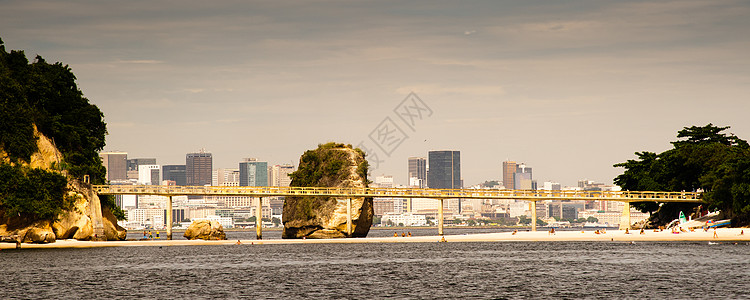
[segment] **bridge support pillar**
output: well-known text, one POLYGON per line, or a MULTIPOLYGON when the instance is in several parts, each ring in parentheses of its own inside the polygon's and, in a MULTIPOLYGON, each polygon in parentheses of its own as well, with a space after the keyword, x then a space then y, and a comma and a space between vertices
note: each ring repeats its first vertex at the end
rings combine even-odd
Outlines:
POLYGON ((440 198, 442 199, 439 199, 438 216, 438 235, 443 237, 444 233, 444 226, 443 207, 444 199, 440 198))
POLYGON ((262 198, 258 196, 257 200, 256 213, 256 235, 258 240, 262 240, 262 198))
POLYGON ((620 230, 624 230, 630 228, 631 223, 630 220, 630 206, 629 202, 624 202, 623 209, 623 211, 620 222, 619 227, 620 230))
POLYGON ((531 201, 531 203, 530 207, 532 215, 531 222, 532 231, 535 232, 537 228, 537 221, 536 205, 536 201, 531 201))
POLYGON ((347 223, 346 227, 347 233, 347 237, 351 237, 352 235, 352 200, 351 198, 347 198, 347 223))
POLYGON ((167 214, 166 219, 167 240, 172 240, 173 236, 172 230, 173 220, 173 208, 172 210, 173 203, 173 198, 174 197, 170 196, 168 197, 166 213, 167 214))

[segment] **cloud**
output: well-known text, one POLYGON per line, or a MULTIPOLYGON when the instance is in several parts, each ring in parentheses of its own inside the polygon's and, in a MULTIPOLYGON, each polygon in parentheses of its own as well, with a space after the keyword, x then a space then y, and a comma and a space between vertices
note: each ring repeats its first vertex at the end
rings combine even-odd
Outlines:
POLYGON ((396 92, 400 94, 407 94, 411 92, 414 92, 418 94, 433 95, 456 95, 489 96, 501 96, 505 94, 505 89, 499 85, 449 85, 427 84, 421 85, 413 85, 400 87, 396 89, 396 92))
POLYGON ((164 61, 156 60, 117 60, 117 63, 124 64, 160 64, 164 63, 164 61))

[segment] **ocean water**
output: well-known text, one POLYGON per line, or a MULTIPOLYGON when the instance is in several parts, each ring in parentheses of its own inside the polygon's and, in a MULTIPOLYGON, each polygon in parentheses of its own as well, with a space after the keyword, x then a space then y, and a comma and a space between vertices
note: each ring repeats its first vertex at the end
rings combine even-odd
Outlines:
POLYGON ((29 249, 0 251, 0 271, 3 299, 123 299, 208 299, 229 298, 278 299, 371 299, 384 298, 407 299, 524 299, 528 298, 655 299, 750 299, 750 245, 728 243, 713 245, 703 242, 647 242, 634 244, 617 242, 494 242, 487 243, 312 244, 276 245, 190 246, 155 247, 151 246, 80 249, 29 249))

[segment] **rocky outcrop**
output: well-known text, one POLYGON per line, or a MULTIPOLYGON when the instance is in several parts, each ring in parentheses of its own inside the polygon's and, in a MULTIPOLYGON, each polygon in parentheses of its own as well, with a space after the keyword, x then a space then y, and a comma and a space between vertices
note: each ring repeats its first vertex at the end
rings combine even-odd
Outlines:
POLYGON ((117 219, 107 206, 102 208, 103 218, 104 235, 107 240, 111 241, 114 240, 125 240, 127 236, 127 230, 117 224, 117 219))
MULTIPOLYGON (((29 219, 22 216, 5 216, 0 210, 0 235, 5 236, 18 235, 22 242, 31 242, 38 243, 53 242, 57 239, 100 240, 125 240, 127 231, 118 225, 115 217, 109 209, 101 207, 98 196, 93 192, 88 184, 81 183, 76 180, 68 178, 68 195, 72 202, 72 207, 63 211, 55 218, 53 222, 29 219), (100 231, 95 231, 98 219, 100 231)), ((32 168, 38 168, 61 173, 65 176, 65 171, 56 171, 61 162, 62 154, 47 137, 37 131, 34 126, 34 133, 37 138, 38 151, 32 154, 30 161, 27 165, 32 168)), ((0 162, 8 163, 7 154, 0 148, 0 162)))
MULTIPOLYGON (((322 196, 310 197, 294 197, 286 196, 283 208, 283 238, 330 238, 365 237, 369 231, 373 216, 373 209, 372 198, 352 198, 352 231, 351 235, 347 233, 347 198, 326 197, 322 196)), ((318 149, 305 152, 300 159, 299 169, 291 175, 292 179, 291 186, 300 187, 345 187, 360 188, 367 187, 367 162, 362 151, 358 149, 354 149, 349 145, 330 143, 318 146, 318 149)))
POLYGON ((226 235, 223 230, 223 226, 219 222, 215 221, 203 220, 199 220, 193 222, 186 230, 183 236, 187 239, 192 240, 198 239, 209 240, 226 240, 226 235))
POLYGON ((73 192, 68 192, 69 196, 75 199, 72 209, 63 211, 52 224, 52 228, 55 234, 58 239, 69 239, 86 240, 93 236, 94 232, 93 225, 91 218, 87 215, 88 207, 88 200, 80 194, 73 192))

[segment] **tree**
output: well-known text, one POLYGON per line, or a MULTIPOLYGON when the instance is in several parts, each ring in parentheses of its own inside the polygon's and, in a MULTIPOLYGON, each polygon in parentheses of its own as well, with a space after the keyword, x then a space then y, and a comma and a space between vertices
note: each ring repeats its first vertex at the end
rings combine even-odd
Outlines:
POLYGON ((522 215, 518 217, 519 219, 518 223, 522 225, 526 225, 531 224, 531 219, 524 215, 522 215))
MULTIPOLYGON (((733 219, 734 226, 750 224, 750 145, 732 134, 722 133, 730 127, 718 127, 710 124, 700 127, 695 126, 682 128, 677 135, 678 141, 671 142, 673 148, 661 153, 645 152, 636 152, 638 158, 613 165, 626 170, 613 181, 625 190, 660 191, 703 191, 703 198, 709 209, 721 210, 725 217, 733 219)), ((682 203, 669 203, 659 204, 652 202, 648 203, 633 203, 633 206, 644 212, 653 212, 651 222, 655 225, 663 225, 677 217, 680 211, 689 211, 695 208, 698 204, 682 203)))
POLYGON ((537 226, 544 226, 548 225, 548 223, 542 220, 537 218, 536 222, 537 224, 537 226))
POLYGON ((598 223, 599 220, 596 218, 592 216, 590 216, 584 220, 586 221, 584 222, 593 223, 598 223))
POLYGON ((281 220, 279 218, 275 217, 274 217, 270 220, 273 222, 274 226, 278 226, 277 227, 281 224, 281 220))

